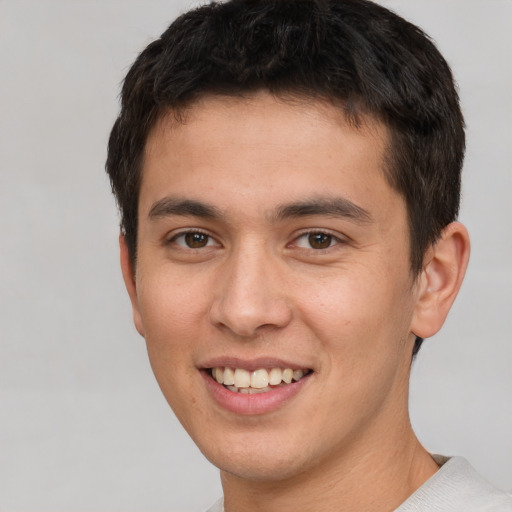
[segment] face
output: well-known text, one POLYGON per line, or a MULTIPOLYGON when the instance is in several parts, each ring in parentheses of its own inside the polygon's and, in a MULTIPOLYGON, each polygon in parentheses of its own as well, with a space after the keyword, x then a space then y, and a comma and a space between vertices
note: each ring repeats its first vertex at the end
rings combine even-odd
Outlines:
POLYGON ((137 329, 145 337, 151 364, 162 391, 180 421, 205 455, 222 470, 246 478, 264 480, 292 478, 306 469, 314 470, 383 446, 407 423, 407 390, 413 336, 411 329, 418 292, 410 271, 408 227, 404 200, 387 184, 382 166, 387 139, 386 129, 375 121, 355 130, 334 107, 318 102, 281 101, 261 92, 245 99, 210 97, 191 107, 183 124, 166 117, 155 127, 147 142, 139 205, 138 260, 134 279, 130 278, 124 250, 125 279, 131 296, 137 329))

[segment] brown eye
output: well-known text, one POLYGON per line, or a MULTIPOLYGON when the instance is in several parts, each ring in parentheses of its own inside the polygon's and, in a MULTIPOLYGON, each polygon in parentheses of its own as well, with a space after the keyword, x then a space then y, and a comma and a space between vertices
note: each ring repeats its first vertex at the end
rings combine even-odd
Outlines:
POLYGON ((205 234, 197 232, 190 232, 185 234, 184 235, 184 241, 187 247, 195 249, 202 248, 207 246, 209 241, 209 236, 205 234))
POLYGON ((331 246, 333 240, 333 236, 325 233, 312 233, 308 235, 308 241, 310 246, 314 249, 325 249, 331 246))

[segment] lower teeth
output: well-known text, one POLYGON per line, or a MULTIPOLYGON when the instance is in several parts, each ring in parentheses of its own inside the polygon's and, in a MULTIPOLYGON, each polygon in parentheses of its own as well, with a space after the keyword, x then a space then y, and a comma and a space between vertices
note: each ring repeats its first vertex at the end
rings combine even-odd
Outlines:
POLYGON ((268 386, 264 388, 250 388, 252 387, 244 388, 238 388, 235 386, 225 386, 227 389, 233 392, 236 392, 244 394, 254 394, 265 393, 271 391, 276 388, 282 386, 280 385, 276 386, 268 386))

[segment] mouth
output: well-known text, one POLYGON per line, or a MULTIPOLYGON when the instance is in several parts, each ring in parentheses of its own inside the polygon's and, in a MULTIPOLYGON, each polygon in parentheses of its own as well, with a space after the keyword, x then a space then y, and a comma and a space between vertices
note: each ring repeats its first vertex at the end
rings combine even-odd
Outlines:
POLYGON ((299 381, 311 373, 312 369, 302 369, 282 368, 276 367, 268 369, 262 368, 251 371, 242 368, 222 367, 217 366, 212 368, 208 369, 210 376, 218 383, 233 393, 250 394, 255 394, 266 393, 281 387, 285 387, 299 381))

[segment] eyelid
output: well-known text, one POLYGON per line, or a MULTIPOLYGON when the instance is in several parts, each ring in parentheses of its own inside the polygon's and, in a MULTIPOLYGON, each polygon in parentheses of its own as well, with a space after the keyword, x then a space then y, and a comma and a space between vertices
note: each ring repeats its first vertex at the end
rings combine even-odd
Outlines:
POLYGON ((209 242, 213 241, 215 246, 219 247, 222 245, 218 242, 217 238, 207 231, 199 228, 182 228, 172 232, 165 237, 164 241, 164 245, 170 245, 175 244, 181 249, 195 251, 202 249, 211 248, 213 245, 208 244, 201 248, 192 248, 185 245, 177 244, 176 241, 179 238, 191 233, 204 235, 209 238, 209 242))
POLYGON ((334 232, 328 229, 317 228, 313 228, 304 230, 295 235, 292 241, 289 246, 293 245, 297 245, 297 241, 302 238, 308 236, 318 234, 323 234, 331 237, 335 243, 324 249, 315 249, 311 247, 307 248, 303 247, 299 247, 299 249, 310 250, 316 252, 320 252, 329 250, 338 245, 347 243, 349 239, 347 236, 342 235, 338 232, 334 232))

